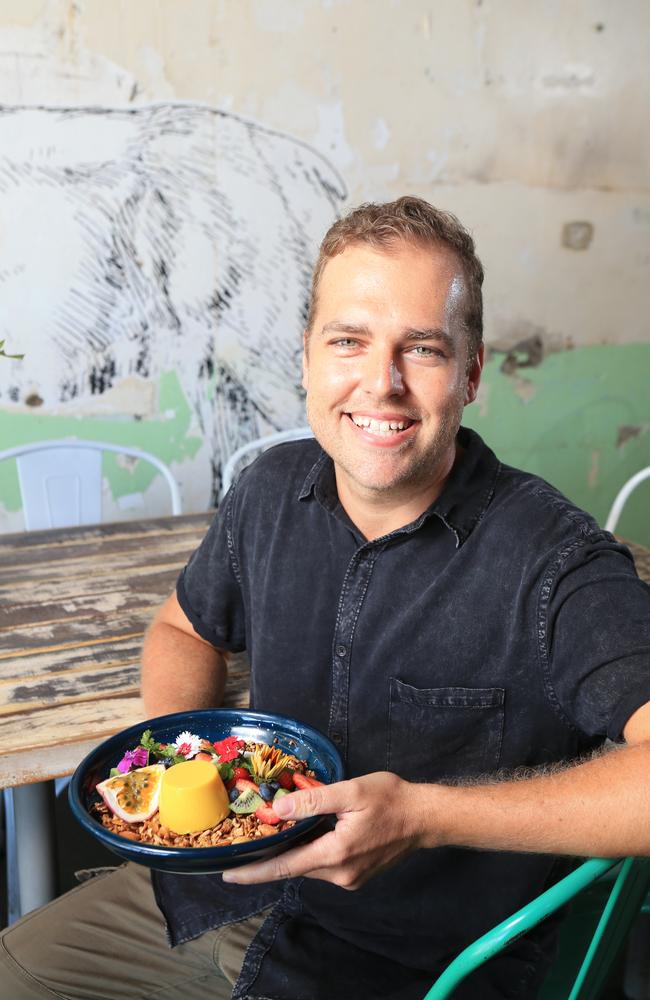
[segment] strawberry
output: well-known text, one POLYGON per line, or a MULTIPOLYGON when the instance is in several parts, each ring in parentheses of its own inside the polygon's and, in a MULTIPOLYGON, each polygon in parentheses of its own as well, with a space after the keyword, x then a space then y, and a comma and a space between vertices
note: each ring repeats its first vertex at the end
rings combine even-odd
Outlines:
POLYGON ((277 780, 280 786, 288 791, 294 791, 294 773, 289 770, 283 770, 277 778, 277 780))
POLYGON ((259 807, 255 810, 255 815, 261 822, 273 825, 278 824, 281 820, 271 805, 266 804, 259 807))
POLYGON ((244 778, 242 779, 250 780, 250 773, 248 769, 242 766, 237 766, 233 768, 233 777, 236 779, 244 778))
POLYGON ((306 789, 321 786, 324 784, 316 779, 296 771, 293 776, 294 783, 297 789, 303 790, 306 789))
POLYGON ((234 778, 232 778, 225 782, 225 787, 228 792, 232 790, 235 786, 236 782, 237 779, 233 777, 234 778))
POLYGON ((256 783, 250 780, 249 776, 248 778, 236 778, 234 787, 235 787, 241 792, 248 790, 258 793, 258 787, 256 783))

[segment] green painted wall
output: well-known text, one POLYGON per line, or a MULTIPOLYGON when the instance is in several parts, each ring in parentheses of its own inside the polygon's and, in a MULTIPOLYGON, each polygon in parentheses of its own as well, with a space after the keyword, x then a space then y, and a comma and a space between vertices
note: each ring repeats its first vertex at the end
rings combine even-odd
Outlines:
MULTIPOLYGON (((650 370, 650 344, 631 344, 617 346, 597 345, 549 355, 536 367, 521 367, 510 375, 501 372, 502 356, 496 355, 485 366, 479 399, 465 411, 464 422, 477 430, 505 462, 543 476, 603 523, 616 494, 625 481, 639 469, 650 464, 650 408, 648 400, 648 374, 650 370)), ((638 487, 626 506, 617 529, 617 534, 650 546, 650 480, 638 487)))
MULTIPOLYGON (((131 446, 151 452, 169 465, 197 454, 202 440, 190 431, 192 414, 176 374, 170 372, 162 375, 157 386, 157 413, 154 419, 130 419, 110 417, 85 417, 4 411, 0 411, 0 450, 22 444, 51 439, 81 438, 131 446)), ((106 454, 103 459, 103 469, 114 500, 127 494, 145 491, 158 472, 151 466, 140 461, 132 471, 118 464, 118 455, 106 454)), ((15 462, 7 462, 0 464, 0 504, 8 511, 18 511, 21 506, 15 462)))

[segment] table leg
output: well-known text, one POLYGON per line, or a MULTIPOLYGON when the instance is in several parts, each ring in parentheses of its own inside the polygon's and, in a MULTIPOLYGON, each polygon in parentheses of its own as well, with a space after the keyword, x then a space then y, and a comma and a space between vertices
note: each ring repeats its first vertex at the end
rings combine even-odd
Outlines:
POLYGON ((54 790, 52 781, 20 786, 9 790, 9 807, 6 812, 7 843, 6 847, 9 908, 9 923, 30 911, 52 900, 56 895, 56 834, 54 816, 54 790))

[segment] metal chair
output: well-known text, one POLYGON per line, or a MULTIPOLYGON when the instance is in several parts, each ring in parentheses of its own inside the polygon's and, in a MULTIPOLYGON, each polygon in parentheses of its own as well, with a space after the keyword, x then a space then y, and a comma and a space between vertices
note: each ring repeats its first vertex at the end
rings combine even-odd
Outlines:
POLYGON ((605 875, 620 866, 611 882, 606 902, 583 961, 571 983, 553 983, 553 997, 571 1000, 597 1000, 630 929, 641 908, 650 880, 650 859, 590 859, 532 901, 470 945, 449 965, 422 1000, 446 1000, 466 977, 513 941, 569 902, 605 875))
POLYGON ((173 515, 182 514, 182 505, 178 486, 168 466, 151 453, 125 446, 96 441, 54 440, 18 446, 0 452, 0 460, 16 459, 26 531, 98 523, 102 520, 101 500, 102 492, 102 453, 111 452, 148 462, 163 475, 169 488, 173 515))
POLYGON ((222 470, 221 500, 225 496, 232 484, 235 473, 244 460, 258 451, 263 451, 276 444, 313 437, 313 433, 310 427, 303 427, 284 431, 271 433, 256 439, 240 447, 229 457, 222 470))
MULTIPOLYGON (((0 461, 16 459, 26 531, 99 523, 102 519, 102 453, 117 453, 147 462, 163 475, 169 488, 173 516, 183 513, 179 488, 168 466, 151 453, 130 447, 89 440, 53 440, 18 446, 0 452, 0 461)), ((48 782, 4 790, 4 821, 6 836, 8 923, 12 923, 20 915, 45 902, 55 894, 52 878, 53 858, 39 858, 37 850, 16 851, 16 829, 21 828, 21 846, 35 828, 52 830, 53 784, 48 782)), ((67 779, 57 779, 54 784, 59 794, 67 783, 67 779)))
POLYGON ((631 494, 641 482, 650 477, 650 466, 648 466, 638 472, 634 475, 625 483, 616 496, 609 513, 605 525, 605 530, 609 531, 613 533, 617 524, 626 502, 631 494))

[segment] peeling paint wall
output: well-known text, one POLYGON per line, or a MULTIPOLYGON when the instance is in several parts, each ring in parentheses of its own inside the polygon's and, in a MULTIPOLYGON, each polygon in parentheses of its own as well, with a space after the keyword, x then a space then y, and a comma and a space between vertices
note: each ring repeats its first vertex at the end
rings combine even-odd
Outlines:
MULTIPOLYGON (((3 105, 144 109, 152 102, 184 102, 242 117, 306 145, 344 179, 349 204, 413 191, 456 213, 473 230, 486 270, 486 338, 491 348, 484 387, 467 421, 483 431, 504 459, 542 473, 602 519, 623 479, 650 461, 649 412, 644 378, 650 369, 650 198, 648 189, 650 137, 646 122, 650 84, 646 49, 650 28, 650 6, 643 0, 522 3, 511 0, 176 0, 0 0, 0 94, 3 105)), ((8 407, 0 400, 0 448, 24 440, 78 433, 147 447, 171 461, 189 511, 209 502, 217 442, 211 440, 209 395, 220 389, 218 365, 205 380, 201 407, 180 378, 173 406, 164 402, 163 381, 179 374, 176 362, 152 376, 124 375, 82 409, 50 412, 36 382, 30 391, 24 374, 34 359, 22 363, 24 395, 8 407)), ((621 523, 622 533, 650 544, 649 487, 640 489, 621 523)), ((0 531, 22 526, 7 473, 0 472, 0 531)), ((21 317, 13 316, 0 327, 9 351, 20 351, 21 317)), ((297 421, 299 394, 295 406, 276 403, 274 421, 281 427, 297 421)), ((0 389, 18 378, 18 362, 0 362, 0 389)), ((116 517, 120 498, 138 493, 110 474, 116 517)), ((12 227, 0 231, 0 260, 11 260, 12 227)), ((240 360, 242 346, 234 343, 230 358, 240 360)), ((142 478, 145 510, 150 498, 142 478)))
POLYGON ((174 441, 169 425, 163 459, 177 463, 206 445, 205 482, 212 473, 207 503, 218 495, 220 466, 231 450, 268 431, 303 423, 300 350, 310 278, 310 262, 323 230, 333 221, 345 193, 342 180, 324 158, 305 144, 228 113, 195 104, 169 102, 130 109, 0 107, 0 228, 15 235, 0 246, 0 330, 20 343, 26 359, 3 367, 0 404, 17 434, 19 416, 28 434, 36 411, 54 427, 72 416, 94 429, 97 418, 113 422, 123 444, 123 430, 146 441, 158 422, 170 420, 169 408, 159 408, 160 379, 173 372, 191 415, 190 439, 174 441))

